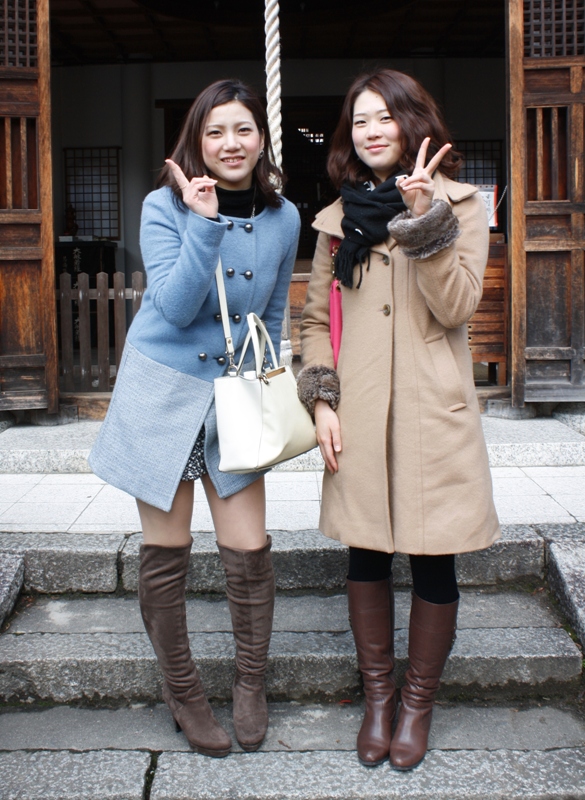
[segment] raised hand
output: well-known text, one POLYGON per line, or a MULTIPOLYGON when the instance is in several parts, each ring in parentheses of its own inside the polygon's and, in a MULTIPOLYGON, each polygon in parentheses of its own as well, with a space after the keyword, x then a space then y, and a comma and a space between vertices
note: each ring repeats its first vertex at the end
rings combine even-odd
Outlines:
POLYGON ((170 159, 165 159, 182 193, 182 198, 185 205, 192 211, 200 215, 214 220, 218 214, 218 201, 215 189, 217 181, 206 175, 188 180, 181 169, 175 162, 170 159))
POLYGON ((445 144, 425 166, 426 156, 431 137, 426 137, 421 144, 414 169, 410 176, 399 176, 396 181, 396 185, 401 193, 403 201, 412 214, 417 217, 423 215, 429 210, 434 196, 435 186, 432 175, 448 151, 452 148, 452 144, 445 144))

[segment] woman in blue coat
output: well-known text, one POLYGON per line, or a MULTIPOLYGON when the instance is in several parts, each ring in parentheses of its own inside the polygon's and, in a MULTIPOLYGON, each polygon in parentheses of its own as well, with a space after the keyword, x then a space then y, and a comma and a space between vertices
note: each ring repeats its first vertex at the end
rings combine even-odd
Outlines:
POLYGON ((226 372, 225 342, 214 271, 221 257, 237 360, 246 335, 245 316, 252 311, 264 319, 278 353, 283 316, 296 252, 300 223, 297 209, 274 190, 283 177, 271 160, 271 142, 265 111, 254 91, 238 81, 225 80, 209 85, 193 102, 172 155, 161 172, 158 189, 144 199, 141 228, 141 248, 147 276, 147 287, 140 310, 130 328, 110 408, 89 460, 94 473, 136 497, 143 530, 139 577, 139 600, 144 623, 164 675, 163 697, 194 750, 210 756, 227 756, 232 740, 215 718, 205 696, 189 647, 185 610, 185 584, 190 558, 194 479, 201 478, 211 510, 226 581, 236 645, 236 673, 233 686, 234 724, 238 742, 248 752, 259 748, 268 725, 264 679, 274 606, 274 578, 266 529, 264 476, 220 474, 212 380, 226 372))

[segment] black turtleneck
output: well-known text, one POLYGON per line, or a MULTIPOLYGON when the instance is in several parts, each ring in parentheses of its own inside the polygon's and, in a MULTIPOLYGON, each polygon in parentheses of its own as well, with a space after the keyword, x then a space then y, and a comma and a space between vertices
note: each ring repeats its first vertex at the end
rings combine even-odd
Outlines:
POLYGON ((241 190, 228 190, 216 186, 216 193, 218 198, 219 208, 219 213, 227 217, 246 218, 250 218, 259 214, 265 207, 264 197, 254 184, 249 189, 241 190))

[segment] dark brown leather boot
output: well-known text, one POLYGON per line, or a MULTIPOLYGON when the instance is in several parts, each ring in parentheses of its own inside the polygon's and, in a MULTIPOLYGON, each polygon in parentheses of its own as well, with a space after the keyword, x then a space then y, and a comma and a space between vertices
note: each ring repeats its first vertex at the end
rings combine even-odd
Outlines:
POLYGON ((357 652, 359 669, 362 675, 366 705, 365 714, 357 739, 357 751, 360 762, 366 766, 377 766, 388 758, 390 747, 392 722, 395 714, 394 651, 394 604, 392 578, 380 581, 360 582, 347 580, 349 615, 357 652))
POLYGON ((426 755, 434 701, 444 667, 455 637, 457 614, 459 601, 440 605, 426 602, 413 593, 409 633, 409 665, 405 677, 405 685, 402 690, 398 724, 391 743, 390 756, 391 767, 400 771, 408 771, 419 765, 426 755))
POLYGON ((236 646, 236 672, 233 685, 233 719, 237 740, 245 751, 257 751, 265 736, 268 725, 268 714, 264 680, 273 619, 275 584, 271 556, 271 537, 267 536, 267 544, 258 550, 239 550, 217 545, 226 575, 226 588, 236 646))
POLYGON ((231 739, 216 719, 206 697, 196 668, 191 657, 186 620, 185 597, 185 587, 190 555, 191 545, 176 548, 153 545, 142 545, 140 549, 139 588, 139 599, 142 616, 146 630, 154 649, 164 677, 163 696, 173 715, 178 729, 182 729, 193 749, 202 754, 215 757, 227 756, 231 748, 231 739))

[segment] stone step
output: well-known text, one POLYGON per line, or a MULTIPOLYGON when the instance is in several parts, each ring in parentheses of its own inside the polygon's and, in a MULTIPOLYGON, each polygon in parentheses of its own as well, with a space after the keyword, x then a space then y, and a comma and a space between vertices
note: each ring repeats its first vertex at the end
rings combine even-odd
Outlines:
MULTIPOLYGON (((79 592, 114 592, 118 588, 131 592, 137 591, 139 551, 142 534, 104 533, 95 534, 53 533, 0 533, 0 552, 24 555, 25 568, 24 583, 26 591, 46 593, 79 592)), ((271 531, 273 542, 273 557, 278 590, 328 591, 344 588, 347 571, 347 548, 314 530, 302 531, 271 531)), ((543 578, 545 565, 545 526, 510 525, 503 527, 502 539, 487 550, 459 555, 457 559, 458 580, 462 586, 479 586, 543 578)), ((187 589, 193 592, 224 592, 225 580, 213 533, 195 533, 187 589)), ((410 585, 410 571, 407 557, 397 554, 394 564, 395 586, 410 585)), ((562 530, 575 526, 551 526, 562 530)))
MULTIPOLYGON (((0 639, 0 698, 12 702, 122 701, 160 698, 162 680, 149 640, 141 630, 135 600, 128 598, 97 598, 81 600, 42 600, 17 615, 0 639)), ((462 592, 461 625, 443 677, 442 696, 451 697, 471 692, 486 697, 538 695, 566 692, 580 680, 583 656, 564 629, 545 597, 512 592, 489 595, 462 592)), ((349 631, 344 597, 278 597, 267 677, 268 692, 272 699, 351 698, 360 692, 353 637, 349 631)), ((234 646, 225 602, 197 599, 189 602, 190 641, 208 696, 222 700, 230 697, 233 674, 234 646)), ((396 651, 398 677, 406 666, 408 593, 397 593, 396 651)))
MULTIPOLYGON (((0 769, 3 800, 45 800, 51 798, 74 800, 143 800, 146 785, 152 783, 150 798, 194 800, 234 798, 319 800, 377 798, 466 798, 478 800, 516 800, 540 797, 564 799, 585 798, 582 760, 585 755, 585 721, 577 713, 552 706, 487 707, 438 703, 435 707, 427 757, 422 766, 409 775, 390 772, 387 764, 371 771, 360 766, 355 755, 355 741, 363 713, 363 703, 315 704, 282 703, 269 705, 270 727, 262 747, 256 754, 243 754, 235 742, 232 755, 221 761, 192 754, 183 733, 175 733, 170 714, 164 705, 103 709, 60 707, 39 711, 11 711, 0 715, 0 769)), ((219 720, 234 738, 230 705, 215 708, 219 720)))

